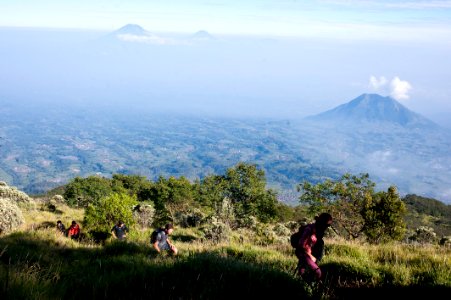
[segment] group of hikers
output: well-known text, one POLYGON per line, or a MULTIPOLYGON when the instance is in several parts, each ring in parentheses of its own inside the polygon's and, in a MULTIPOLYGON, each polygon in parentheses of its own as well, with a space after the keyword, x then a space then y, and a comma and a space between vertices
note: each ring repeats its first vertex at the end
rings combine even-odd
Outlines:
MULTIPOLYGON (((332 223, 332 216, 328 213, 323 213, 315 217, 315 222, 299 227, 299 238, 293 245, 295 254, 298 259, 298 263, 296 269, 296 274, 305 279, 307 274, 313 274, 314 280, 321 282, 323 278, 323 274, 318 264, 322 258, 324 253, 324 243, 323 239, 326 229, 330 227, 332 223)), ((150 243, 155 250, 159 253, 166 253, 177 256, 178 250, 170 240, 169 237, 174 230, 173 224, 168 223, 162 228, 155 229, 151 235, 150 243)), ((72 239, 78 239, 80 234, 80 227, 74 220, 68 230, 66 231, 65 227, 59 219, 57 222, 57 229, 72 239)), ((116 239, 121 240, 125 240, 129 230, 122 220, 116 223, 111 230, 112 236, 116 239)))
MULTIPOLYGON (((172 233, 174 229, 173 224, 169 223, 163 228, 159 228, 154 231, 151 236, 151 243, 154 249, 159 253, 166 251, 170 254, 175 255, 178 253, 178 249, 174 245, 168 238, 172 233)), ((67 230, 61 220, 58 220, 56 226, 57 230, 66 236, 72 239, 79 239, 80 235, 80 227, 76 221, 72 221, 71 225, 67 230)), ((119 221, 111 228, 111 233, 113 237, 118 240, 125 240, 129 230, 123 221, 119 221)))
POLYGON ((60 219, 57 222, 57 230, 61 232, 64 235, 72 239, 79 239, 80 235, 80 227, 77 223, 76 221, 72 221, 72 222, 68 229, 66 231, 66 228, 60 219))

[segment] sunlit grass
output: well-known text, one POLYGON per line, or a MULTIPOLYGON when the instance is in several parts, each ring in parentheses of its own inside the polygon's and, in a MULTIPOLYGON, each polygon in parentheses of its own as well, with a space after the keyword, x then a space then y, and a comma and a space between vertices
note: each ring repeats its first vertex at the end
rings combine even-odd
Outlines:
POLYGON ((233 233, 229 241, 216 244, 204 239, 200 228, 176 228, 171 238, 179 250, 179 256, 157 255, 149 243, 152 228, 131 227, 126 242, 109 239, 101 246, 88 239, 74 241, 57 232, 54 225, 59 218, 67 223, 74 219, 81 223, 84 211, 60 205, 56 213, 36 209, 24 212, 27 224, 18 231, 0 238, 0 297, 10 299, 79 299, 83 298, 134 299, 138 298, 167 299, 227 299, 241 296, 267 298, 271 295, 279 298, 295 294, 300 297, 334 298, 342 288, 429 287, 451 287, 451 248, 434 245, 412 245, 397 243, 382 245, 371 245, 363 242, 326 239, 326 253, 320 265, 326 276, 321 289, 307 284, 295 276, 294 271, 297 260, 289 243, 280 242, 264 246, 252 244, 252 232, 241 230, 233 233), (245 289, 240 295, 235 292, 237 288, 245 289))

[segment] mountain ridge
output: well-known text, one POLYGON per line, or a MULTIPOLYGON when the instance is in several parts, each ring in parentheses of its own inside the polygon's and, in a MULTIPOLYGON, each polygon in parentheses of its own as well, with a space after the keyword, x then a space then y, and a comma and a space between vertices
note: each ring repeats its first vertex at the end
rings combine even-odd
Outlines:
POLYGON ((365 93, 348 102, 331 109, 315 115, 304 118, 307 121, 316 121, 337 123, 344 124, 352 124, 357 125, 363 122, 368 123, 378 123, 382 122, 396 124, 405 127, 438 128, 437 124, 423 116, 409 109, 394 99, 388 96, 384 97, 378 94, 373 94, 365 93))

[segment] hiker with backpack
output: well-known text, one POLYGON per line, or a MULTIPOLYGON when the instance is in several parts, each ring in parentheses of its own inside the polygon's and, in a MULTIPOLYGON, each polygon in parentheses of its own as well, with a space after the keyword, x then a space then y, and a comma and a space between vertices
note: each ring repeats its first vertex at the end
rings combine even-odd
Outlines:
POLYGON ((303 276, 305 275, 307 268, 314 272, 315 279, 318 281, 322 281, 322 272, 318 265, 319 261, 322 260, 324 243, 323 238, 326 229, 332 225, 332 216, 328 213, 323 213, 315 217, 315 222, 313 223, 301 226, 298 232, 292 235, 291 240, 292 245, 295 249, 295 254, 299 261, 297 269, 298 275, 303 276))
POLYGON ((163 253, 161 252, 166 251, 173 255, 177 255, 178 250, 171 242, 168 238, 172 233, 174 229, 173 225, 171 223, 167 223, 164 228, 155 229, 151 236, 151 240, 150 242, 155 250, 159 253, 163 253))
POLYGON ((129 230, 127 226, 125 225, 123 221, 120 221, 116 224, 115 224, 111 230, 113 237, 119 240, 125 240, 128 232, 129 232, 129 230))

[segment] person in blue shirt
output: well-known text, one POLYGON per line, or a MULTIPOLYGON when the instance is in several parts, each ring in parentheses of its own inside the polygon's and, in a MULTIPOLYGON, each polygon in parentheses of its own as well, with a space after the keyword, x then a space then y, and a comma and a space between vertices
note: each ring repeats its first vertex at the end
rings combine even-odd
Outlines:
POLYGON ((178 250, 171 242, 168 237, 172 234, 174 228, 173 224, 169 223, 165 225, 165 227, 157 230, 155 238, 152 242, 153 247, 158 253, 162 253, 163 251, 167 251, 171 254, 173 255, 177 255, 178 251, 178 250))
POLYGON ((123 221, 119 221, 116 225, 115 224, 111 230, 112 236, 119 240, 125 240, 128 232, 129 232, 128 228, 127 227, 124 223, 123 221))

